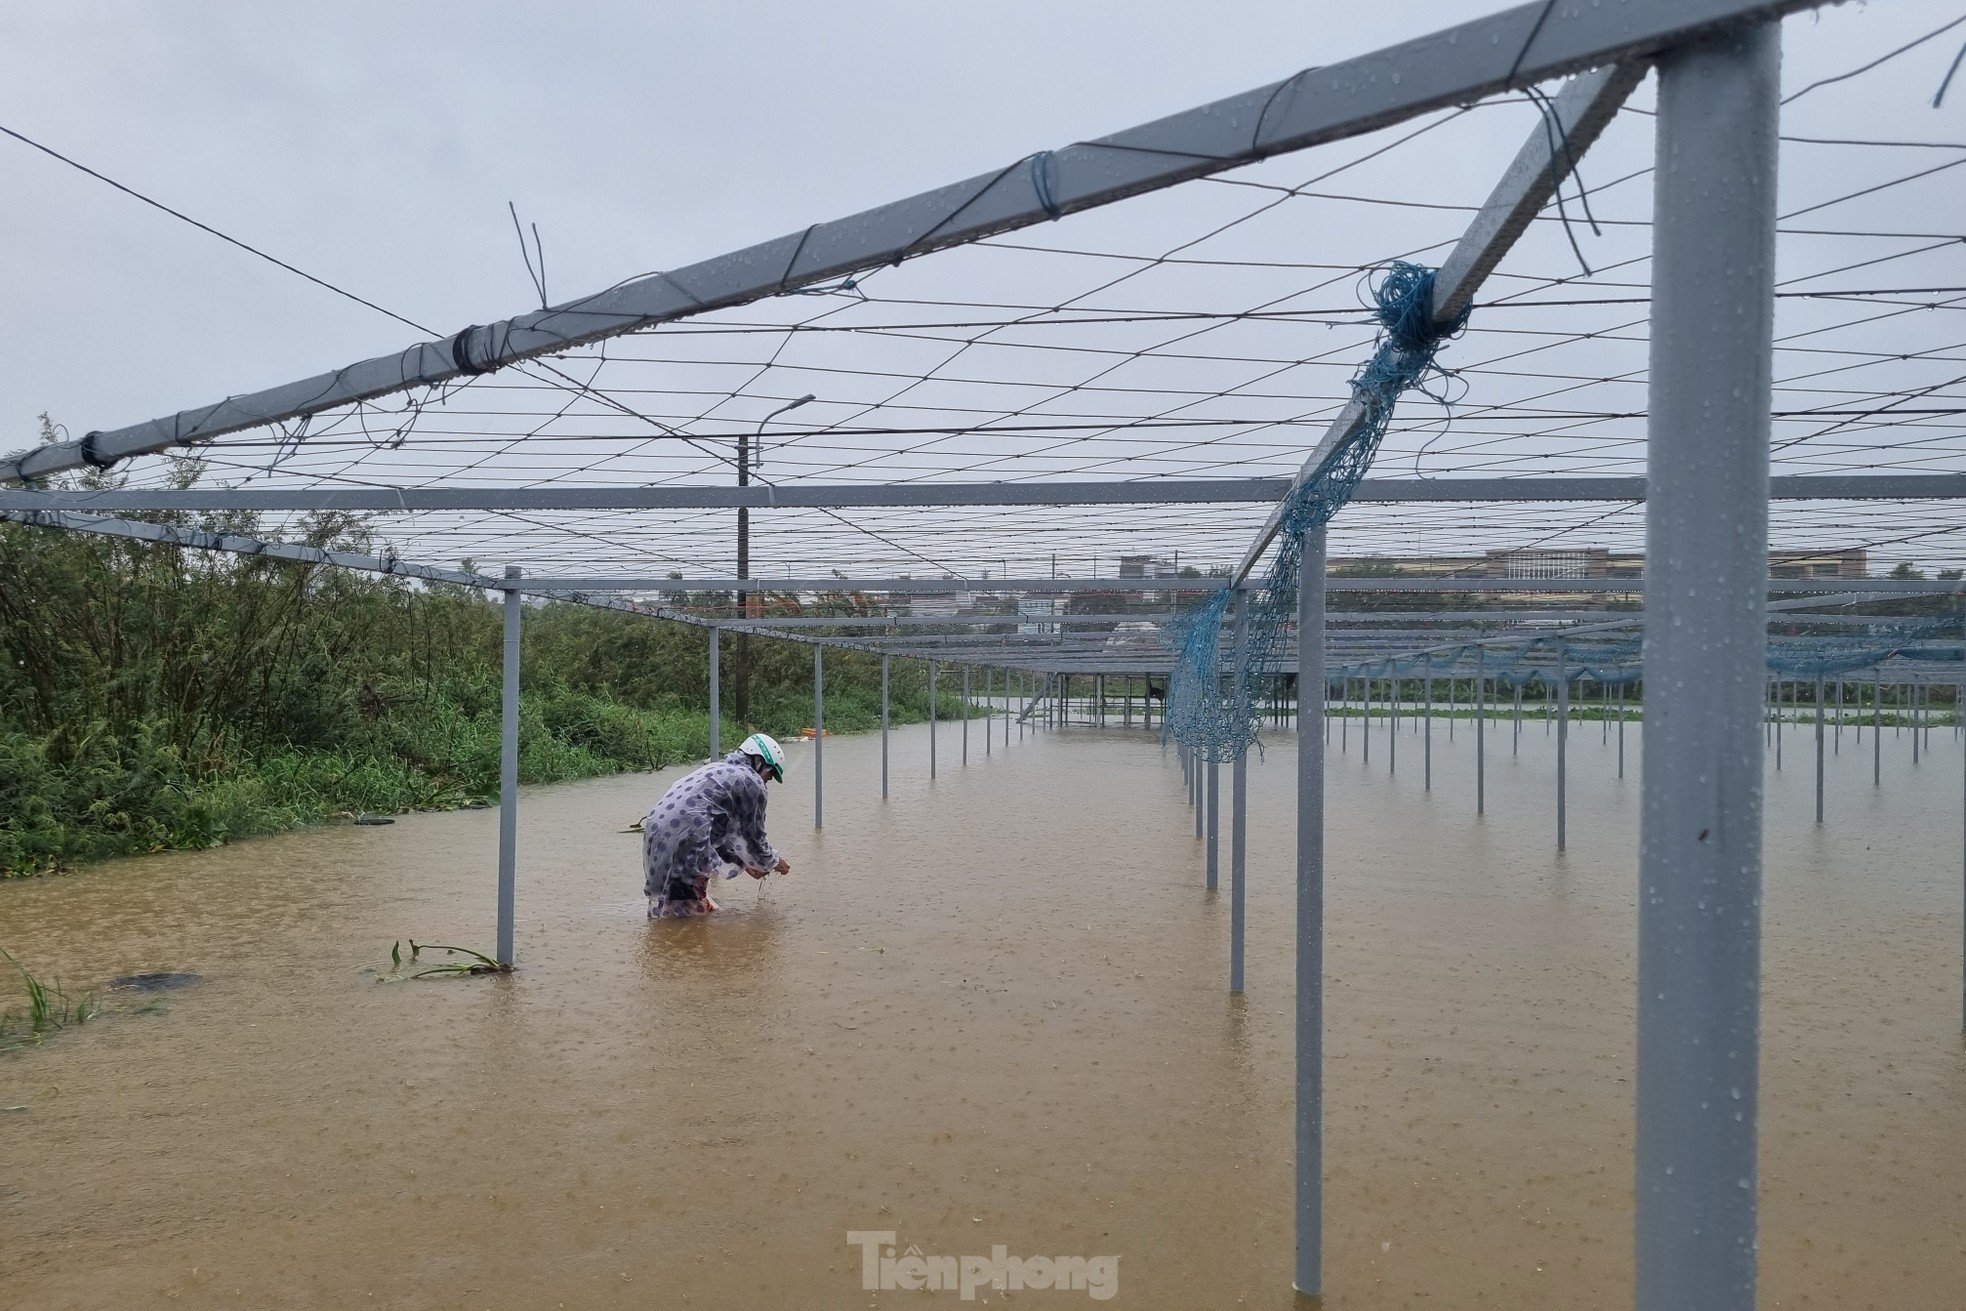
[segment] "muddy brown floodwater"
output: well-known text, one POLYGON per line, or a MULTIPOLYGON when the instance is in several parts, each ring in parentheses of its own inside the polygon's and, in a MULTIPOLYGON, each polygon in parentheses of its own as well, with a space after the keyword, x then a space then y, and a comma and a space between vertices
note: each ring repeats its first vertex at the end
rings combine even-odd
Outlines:
MULTIPOLYGON (((378 986, 394 938, 490 944, 496 813, 427 815, 109 864, 73 876, 0 885, 0 943, 74 985, 146 970, 196 971, 198 988, 118 1001, 109 1017, 0 1062, 0 1143, 0 1302, 11 1308, 838 1308, 961 1303, 957 1293, 865 1292, 851 1231, 890 1231, 928 1256, 1118 1256, 1116 1308, 1290 1307, 1293 747, 1284 735, 1252 769, 1248 997, 1226 996, 1227 896, 1207 897, 1177 761, 1138 731, 1065 729, 983 756, 979 724, 966 770, 945 727, 940 780, 927 781, 925 729, 896 733, 893 800, 879 801, 876 740, 828 743, 826 833, 812 832, 808 747, 771 803, 771 830, 797 868, 792 877, 728 885, 728 910, 706 921, 644 922, 636 835, 621 832, 675 772, 526 790, 523 801, 517 976, 378 986)), ((1491 735, 1490 816, 1472 817, 1472 734, 1435 726, 1435 789, 1421 790, 1419 739, 1406 736, 1390 778, 1382 728, 1364 767, 1355 726, 1330 772, 1327 1307, 1624 1308, 1630 1301, 1636 731, 1624 782, 1594 725, 1573 737, 1568 854, 1553 852, 1552 744, 1534 723, 1512 761, 1506 729, 1491 735)), ((1966 1058, 1960 1037, 1961 749, 1946 729, 1917 769, 1889 731, 1882 791, 1848 734, 1832 765, 1829 825, 1815 829, 1799 736, 1770 782, 1762 1123, 1762 1306, 1941 1308, 1966 1299, 1966 1058)), ((1089 1305, 1088 1292, 1024 1290, 1019 1305, 1089 1305)))

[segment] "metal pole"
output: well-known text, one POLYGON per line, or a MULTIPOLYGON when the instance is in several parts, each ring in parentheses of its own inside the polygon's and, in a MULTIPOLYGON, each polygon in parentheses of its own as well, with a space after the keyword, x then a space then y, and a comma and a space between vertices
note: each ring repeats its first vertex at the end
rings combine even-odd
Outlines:
POLYGON ((1396 673, 1388 680, 1387 699, 1389 715, 1388 749, 1389 763, 1389 775, 1396 775, 1397 762, 1399 681, 1396 673))
POLYGON ((962 691, 963 713, 961 737, 961 764, 967 766, 971 680, 971 671, 969 665, 964 665, 962 673, 962 691))
POLYGON ((720 741, 721 718, 720 705, 720 630, 713 625, 709 630, 708 669, 709 730, 708 741, 709 758, 714 761, 721 758, 720 741))
POLYGON ((1907 688, 1908 712, 1913 764, 1918 766, 1921 756, 1921 687, 1917 684, 1909 684, 1907 688))
POLYGON ((938 715, 936 700, 937 694, 937 665, 933 662, 929 662, 929 760, 931 781, 935 779, 937 774, 936 735, 938 715))
POLYGON ((1485 815, 1485 723, 1486 701, 1485 648, 1477 648, 1476 713, 1477 815, 1485 815))
POLYGON ((1881 755, 1882 735, 1881 731, 1882 681, 1880 672, 1875 677, 1873 696, 1873 777, 1874 787, 1881 786, 1881 755))
POLYGON ((1519 674, 1514 685, 1514 717, 1512 747, 1512 757, 1519 756, 1519 746, 1521 733, 1523 700, 1523 685, 1519 674))
POLYGON ((814 728, 814 749, 813 764, 814 786, 814 829, 823 828, 823 751, 824 735, 823 647, 815 645, 813 650, 814 728))
POLYGON ((1323 697, 1306 697, 1307 687, 1325 688, 1325 530, 1320 527, 1303 533, 1298 584, 1298 725, 1296 942, 1295 1261, 1294 1288, 1312 1296, 1321 1292, 1321 1216, 1323 861, 1325 739, 1318 722, 1324 718, 1323 697))
POLYGON ((1423 740, 1423 760, 1424 790, 1431 791, 1431 743, 1433 708, 1433 678, 1431 672, 1431 658, 1429 658, 1429 670, 1425 679, 1425 706, 1423 740))
POLYGON ((1818 825, 1824 822, 1825 727, 1824 679, 1819 674, 1815 687, 1816 714, 1815 719, 1815 818, 1818 825))
POLYGON ((884 801, 889 795, 890 656, 883 655, 881 659, 881 794, 884 801))
MULTIPOLYGON (((521 659, 520 654, 522 593, 509 585, 504 594, 499 838, 496 945, 498 963, 508 967, 514 965, 514 953, 521 659)), ((503 577, 513 584, 522 576, 519 566, 506 566, 503 577)))
MULTIPOLYGON (((1239 995, 1244 989, 1246 825, 1247 821, 1247 747, 1237 749, 1232 765, 1231 792, 1231 902, 1230 929, 1230 993, 1239 995)), ((1233 643, 1239 659, 1246 646, 1248 623, 1246 593, 1238 590, 1235 595, 1235 624, 1233 643)))
POLYGON ((994 669, 986 667, 985 703, 986 707, 985 724, 985 736, 986 760, 993 754, 992 741, 994 720, 996 716, 996 705, 994 695, 994 669))
POLYGON ((1363 701, 1362 736, 1362 765, 1369 766, 1370 758, 1370 739, 1373 681, 1369 676, 1362 680, 1363 701))
POLYGON ((1191 787, 1196 839, 1205 839, 1209 832, 1204 775, 1212 775, 1212 766, 1206 766, 1197 753, 1193 763, 1191 787))
POLYGON ((1834 724, 1833 752, 1840 755, 1840 743, 1844 721, 1845 699, 1845 681, 1840 677, 1836 682, 1836 713, 1834 724))
POLYGON ((1559 851, 1565 850, 1567 843, 1567 742, 1569 715, 1569 680, 1567 672, 1567 654, 1564 647, 1558 646, 1558 691, 1556 730, 1557 758, 1556 803, 1556 844, 1559 851))
POLYGON ((1621 680, 1618 688, 1617 701, 1618 728, 1617 733, 1617 777, 1622 780, 1625 773, 1625 736, 1626 714, 1625 704, 1627 684, 1621 680))
POLYGON ((1219 762, 1209 758, 1205 770, 1205 790, 1206 888, 1212 891, 1218 889, 1219 879, 1220 798, 1219 791, 1219 762))
POLYGON ((1755 1304, 1760 910, 1762 855, 1761 695, 1764 676, 1779 27, 1770 23, 1726 32, 1659 57, 1649 415, 1643 796, 1639 881, 1635 1263, 1637 1311, 1749 1311, 1755 1304))
POLYGON ((1774 700, 1774 723, 1775 769, 1780 772, 1783 766, 1783 722, 1782 683, 1778 680, 1775 685, 1774 700))

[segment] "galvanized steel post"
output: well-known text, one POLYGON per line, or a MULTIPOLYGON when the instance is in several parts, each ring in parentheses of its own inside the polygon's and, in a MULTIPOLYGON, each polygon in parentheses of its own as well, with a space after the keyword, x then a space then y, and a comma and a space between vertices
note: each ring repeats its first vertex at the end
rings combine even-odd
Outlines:
POLYGON ((1485 717, 1486 699, 1485 648, 1477 648, 1476 700, 1476 759, 1477 815, 1485 815, 1485 717))
POLYGON ((1194 754, 1191 769, 1191 800, 1194 812, 1194 830, 1196 839, 1205 839, 1208 831, 1207 812, 1204 781, 1207 769, 1199 754, 1194 754))
POLYGON ((1321 1292, 1322 1045, 1323 860, 1325 739, 1320 722, 1324 717, 1323 697, 1306 696, 1306 688, 1325 689, 1325 530, 1320 526, 1302 534, 1298 591, 1298 744, 1296 888, 1295 1235, 1294 1288, 1313 1295, 1321 1292))
MULTIPOLYGON (((1239 746, 1232 764, 1231 793, 1231 848, 1230 993, 1239 995, 1244 988, 1246 827, 1247 823, 1247 746, 1239 746)), ((1235 593, 1235 620, 1233 648, 1240 666, 1244 656, 1248 626, 1246 592, 1235 593)))
POLYGON ((1425 683, 1425 705, 1423 738, 1424 778, 1424 790, 1431 791, 1431 744, 1433 709, 1433 677, 1431 671, 1432 657, 1428 656, 1429 665, 1425 683))
POLYGON ((508 583, 503 600, 503 646, 499 838, 496 945, 498 963, 510 967, 514 961, 521 660, 521 592, 513 585, 522 576, 519 566, 507 566, 503 574, 508 583))
POLYGON ((1825 821, 1825 708, 1824 701, 1825 685, 1824 678, 1819 675, 1816 681, 1815 691, 1815 820, 1819 825, 1825 821))
POLYGON ((715 761, 721 757, 720 742, 720 629, 713 625, 709 630, 708 665, 709 759, 715 761))
POLYGON ((1637 1311, 1747 1311, 1755 1305, 1762 790, 1760 715, 1765 676, 1767 539, 1776 166, 1779 113, 1779 27, 1771 23, 1729 31, 1659 56, 1649 413, 1643 796, 1639 886, 1635 1266, 1637 1311))
POLYGON ((1882 697, 1883 687, 1880 673, 1876 676, 1873 699, 1873 787, 1881 786, 1881 746, 1882 742, 1881 723, 1882 697))
POLYGON ((881 760, 881 794, 884 801, 889 795, 889 789, 890 657, 884 654, 881 659, 881 740, 880 744, 881 760))
POLYGON ((814 786, 814 828, 823 828, 823 750, 824 736, 823 647, 815 644, 813 669, 814 709, 814 745, 813 764, 814 786))
POLYGON ((1556 738, 1557 761, 1556 796, 1556 846, 1559 851, 1565 850, 1567 845, 1567 745, 1569 714, 1569 679, 1567 671, 1567 652, 1560 644, 1557 651, 1558 663, 1556 738))
POLYGON ((1217 890, 1219 883, 1220 809, 1219 762, 1209 758, 1205 767, 1205 801, 1206 889, 1217 890))

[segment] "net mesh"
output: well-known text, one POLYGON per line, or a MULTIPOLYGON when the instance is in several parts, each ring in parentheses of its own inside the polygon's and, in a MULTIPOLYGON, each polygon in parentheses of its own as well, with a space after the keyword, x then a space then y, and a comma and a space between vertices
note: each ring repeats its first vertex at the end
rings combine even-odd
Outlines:
MULTIPOLYGON (((1226 585, 1169 624, 1168 637, 1176 655, 1168 699, 1167 733, 1200 758, 1226 763, 1255 744, 1264 709, 1257 685, 1283 647, 1292 624, 1303 534, 1326 524, 1345 506, 1371 466, 1401 395, 1409 389, 1445 386, 1452 376, 1435 362, 1438 349, 1466 326, 1465 310, 1445 321, 1436 320, 1433 306, 1436 269, 1397 260, 1388 267, 1373 290, 1373 310, 1380 328, 1373 355, 1350 379, 1352 420, 1343 415, 1333 429, 1337 443, 1289 493, 1279 511, 1277 545, 1258 589, 1240 594, 1226 585), (1221 640, 1222 624, 1239 594, 1244 599, 1227 653, 1221 640)), ((1443 391, 1430 393, 1445 403, 1443 391)))

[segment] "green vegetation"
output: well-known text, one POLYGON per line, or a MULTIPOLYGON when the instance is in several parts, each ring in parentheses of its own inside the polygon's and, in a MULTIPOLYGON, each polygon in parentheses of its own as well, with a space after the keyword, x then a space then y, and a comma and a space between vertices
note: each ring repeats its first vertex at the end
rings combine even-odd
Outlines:
POLYGON ((79 1027, 100 1013, 100 1004, 91 993, 72 1000, 59 983, 40 980, 5 949, 0 947, 0 956, 18 973, 25 994, 26 1010, 0 1009, 0 1051, 37 1041, 50 1032, 71 1027, 79 1027))
POLYGON ((419 964, 422 951, 442 952, 453 959, 434 965, 427 965, 405 976, 401 973, 403 962, 400 940, 391 945, 391 973, 376 976, 378 982, 431 977, 452 977, 510 973, 512 969, 488 955, 470 948, 422 943, 409 939, 411 964, 419 964))
MULTIPOLYGON (((306 565, 48 530, 0 523, 0 877, 47 872, 114 855, 195 847, 352 816, 479 804, 495 800, 499 776, 500 604, 481 592, 306 565)), ((659 768, 707 754, 707 634, 700 628, 559 602, 526 606, 522 652, 521 781, 542 782, 659 768)), ((751 727, 789 738, 811 723, 811 650, 802 644, 752 640, 751 727)), ((828 652, 826 721, 830 732, 862 731, 879 724, 878 657, 828 652)), ((372 551, 361 521, 335 514, 265 525, 255 516, 159 515, 156 521, 372 551)), ((897 724, 927 717, 926 670, 910 661, 894 662, 892 716, 897 724)), ((770 613, 865 614, 865 601, 842 593, 812 602, 768 596, 770 613)), ((733 706, 734 642, 724 643, 722 705, 733 706)), ((91 473, 62 481, 69 487, 113 487, 114 479, 91 473)), ((175 481, 189 486, 201 470, 190 460, 178 462, 175 481)), ((727 722, 722 741, 734 746, 748 727, 727 722)), ((960 697, 944 692, 942 714, 961 715, 960 697)), ((694 597, 688 603, 715 606, 729 597, 694 597)))

